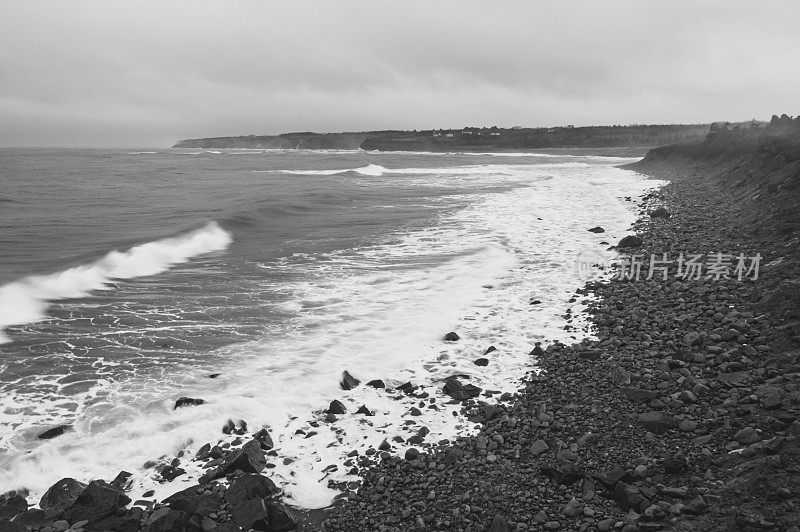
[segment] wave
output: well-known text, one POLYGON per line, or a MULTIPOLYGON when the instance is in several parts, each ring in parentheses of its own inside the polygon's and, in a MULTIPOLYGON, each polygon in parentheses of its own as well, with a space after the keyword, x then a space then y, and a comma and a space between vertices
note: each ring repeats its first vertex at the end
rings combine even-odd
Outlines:
POLYGON ((129 152, 129 155, 143 155, 156 154, 159 152, 155 151, 138 151, 136 152, 129 152))
POLYGON ((284 173, 302 175, 335 175, 347 173, 353 173, 370 176, 381 176, 387 173, 394 173, 401 172, 398 170, 390 170, 382 166, 374 164, 370 164, 362 167, 345 169, 323 170, 283 170, 279 172, 284 173))
POLYGON ((198 255, 226 249, 232 241, 231 234, 223 229, 215 222, 209 222, 206 226, 192 232, 139 245, 122 252, 112 251, 93 263, 79 266, 51 274, 30 276, 0 287, 0 343, 6 343, 11 340, 2 333, 8 326, 29 324, 44 319, 50 302, 66 299, 84 297, 93 291, 105 289, 114 280, 127 279, 158 274, 167 270, 174 265, 185 262, 198 255))

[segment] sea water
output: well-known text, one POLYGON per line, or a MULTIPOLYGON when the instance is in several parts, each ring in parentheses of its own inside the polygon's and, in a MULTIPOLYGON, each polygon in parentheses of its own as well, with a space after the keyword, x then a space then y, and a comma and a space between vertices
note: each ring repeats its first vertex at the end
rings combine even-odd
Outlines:
POLYGON ((27 487, 35 498, 61 477, 112 479, 120 469, 133 473, 132 499, 153 488, 159 498, 191 485, 204 470, 189 460, 202 444, 232 440, 220 431, 228 419, 246 421, 251 433, 266 426, 276 444, 267 474, 284 489, 292 504, 309 508, 327 506, 337 493, 334 482, 352 480, 346 454, 378 447, 385 439, 399 455, 410 446, 400 442, 427 426, 431 443, 476 430, 441 390, 444 379, 454 374, 491 393, 480 400, 496 401, 502 392, 515 392, 523 375, 537 368, 529 353, 536 342, 576 341, 592 333, 577 317, 567 329, 564 316, 578 315, 586 297, 574 298, 582 282, 574 266, 579 252, 602 252, 625 235, 636 215, 633 200, 655 184, 616 166, 636 159, 541 153, 485 154, 383 153, 356 151, 250 150, 0 150, 0 492, 27 487), (183 450, 185 474, 168 483, 146 462, 168 462, 183 450), (339 379, 345 369, 363 382, 381 378, 387 387, 340 390, 339 379), (349 410, 334 423, 324 422, 324 411, 335 398, 349 410), (42 441, 37 435, 60 424, 72 427, 60 437, 42 441), (183 396, 204 399, 204 405, 173 409, 176 399, 183 396), (407 381, 419 386, 414 398, 394 389, 407 381), (487 366, 473 364, 491 346, 487 366), (442 341, 449 330, 461 335, 458 342, 442 341), (375 416, 354 414, 364 404, 375 416), (606 233, 587 231, 599 224, 606 233))

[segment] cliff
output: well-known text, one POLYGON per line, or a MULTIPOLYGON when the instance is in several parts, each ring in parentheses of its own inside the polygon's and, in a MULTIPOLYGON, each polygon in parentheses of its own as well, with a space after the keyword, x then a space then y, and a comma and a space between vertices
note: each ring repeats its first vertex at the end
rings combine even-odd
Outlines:
POLYGON ((357 149, 387 151, 434 151, 438 152, 455 151, 513 151, 537 149, 572 148, 607 148, 650 147, 673 143, 700 140, 709 132, 710 124, 678 125, 646 125, 537 128, 487 128, 467 127, 462 129, 409 131, 381 131, 342 133, 320 133, 306 132, 275 135, 220 137, 182 140, 172 147, 179 148, 315 149, 357 149))
MULTIPOLYGON (((785 114, 783 120, 774 117, 770 125, 736 126, 716 123, 704 140, 661 147, 650 150, 643 160, 626 167, 659 178, 687 183, 699 190, 719 190, 719 211, 724 214, 708 216, 707 224, 716 228, 720 236, 732 234, 747 235, 753 246, 751 253, 762 253, 766 265, 764 277, 759 284, 755 305, 759 311, 773 313, 784 320, 782 326, 795 328, 800 336, 800 262, 797 257, 800 252, 800 117, 791 121, 785 114)), ((675 235, 676 244, 680 243, 682 235, 675 235)), ((736 250, 719 250, 730 253, 736 250)), ((687 228, 688 233, 696 229, 687 228)))

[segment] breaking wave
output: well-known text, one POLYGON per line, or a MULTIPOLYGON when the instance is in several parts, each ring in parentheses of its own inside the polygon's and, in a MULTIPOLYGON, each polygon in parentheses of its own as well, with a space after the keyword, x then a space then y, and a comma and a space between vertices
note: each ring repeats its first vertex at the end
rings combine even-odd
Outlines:
POLYGON ((158 274, 167 270, 174 265, 185 262, 198 255, 226 249, 232 241, 232 236, 215 222, 209 222, 206 226, 192 232, 139 245, 124 251, 112 251, 94 263, 73 267, 63 271, 45 275, 33 275, 0 287, 0 343, 6 343, 11 340, 2 333, 9 326, 33 323, 44 319, 50 302, 64 299, 84 297, 93 291, 103 289, 115 279, 127 279, 158 274))

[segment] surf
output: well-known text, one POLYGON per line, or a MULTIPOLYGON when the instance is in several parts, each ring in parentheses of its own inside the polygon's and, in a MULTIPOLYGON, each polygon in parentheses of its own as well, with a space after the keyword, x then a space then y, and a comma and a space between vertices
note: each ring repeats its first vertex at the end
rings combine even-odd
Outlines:
POLYGON ((126 251, 111 251, 100 259, 90 264, 76 266, 59 272, 45 275, 31 275, 19 281, 12 282, 0 287, 0 343, 11 342, 5 331, 8 327, 25 325, 46 319, 50 302, 84 297, 95 291, 107 289, 113 281, 129 279, 159 274, 180 263, 186 262, 197 256, 226 249, 232 241, 232 235, 213 221, 201 228, 191 232, 135 246, 126 251))

